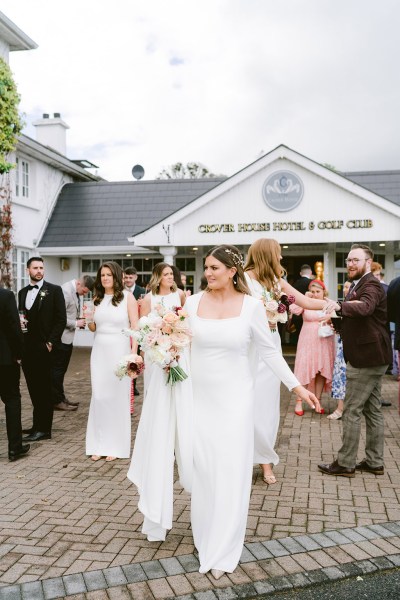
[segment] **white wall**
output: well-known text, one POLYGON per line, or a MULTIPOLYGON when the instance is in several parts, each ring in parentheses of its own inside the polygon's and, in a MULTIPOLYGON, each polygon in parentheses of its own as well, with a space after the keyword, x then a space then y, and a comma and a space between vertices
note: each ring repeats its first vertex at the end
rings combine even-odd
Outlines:
POLYGON ((5 40, 0 39, 0 57, 4 59, 6 61, 5 62, 9 63, 9 44, 4 41, 5 40))

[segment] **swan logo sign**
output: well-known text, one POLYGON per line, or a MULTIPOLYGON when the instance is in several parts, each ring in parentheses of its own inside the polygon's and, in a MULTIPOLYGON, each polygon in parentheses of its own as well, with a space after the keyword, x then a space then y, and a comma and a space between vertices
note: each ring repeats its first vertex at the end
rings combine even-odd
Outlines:
POLYGON ((263 198, 268 207, 279 212, 285 212, 293 209, 299 205, 303 197, 304 189, 302 181, 295 173, 285 170, 283 171, 276 171, 269 176, 264 183, 262 190, 263 198))

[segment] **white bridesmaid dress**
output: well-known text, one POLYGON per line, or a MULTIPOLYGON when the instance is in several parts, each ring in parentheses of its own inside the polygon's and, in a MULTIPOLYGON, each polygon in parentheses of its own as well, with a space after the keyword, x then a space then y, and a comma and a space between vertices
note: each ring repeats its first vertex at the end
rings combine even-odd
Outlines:
MULTIPOLYGON (((190 492, 193 466, 192 439, 193 431, 193 413, 192 390, 190 378, 171 386, 166 384, 167 374, 158 365, 145 362, 146 384, 143 405, 134 446, 131 463, 127 476, 137 487, 140 496, 138 506, 144 517, 142 531, 149 541, 161 541, 165 539, 167 531, 172 528, 173 514, 173 492, 174 460, 177 460, 180 484, 190 492)), ((167 308, 181 305, 178 291, 165 296, 153 296, 151 306, 161 303, 167 308)), ((190 375, 188 351, 182 354, 179 363, 186 373, 190 375)))
MULTIPOLYGON (((280 417, 280 389, 281 381, 259 356, 256 352, 255 359, 257 362, 257 369, 255 383, 255 411, 254 416, 255 420, 254 429, 254 463, 259 464, 270 464, 277 465, 279 462, 279 457, 275 450, 275 445, 279 427, 280 417)), ((250 277, 245 273, 246 280, 253 297, 258 298, 261 303, 264 287, 258 281, 250 277)), ((281 353, 281 338, 277 329, 271 330, 268 324, 267 330, 276 349, 281 353)))
POLYGON ((123 335, 122 330, 129 327, 127 300, 128 292, 124 291, 124 298, 116 307, 112 303, 112 295, 106 294, 99 305, 95 307, 94 320, 96 328, 90 362, 92 392, 86 436, 86 455, 113 456, 119 458, 129 458, 131 442, 130 394, 131 380, 126 376, 120 381, 114 372, 121 358, 131 353, 129 337, 123 335))
POLYGON ((289 389, 299 385, 297 380, 268 335, 266 314, 260 301, 245 294, 240 317, 224 319, 205 319, 198 316, 197 311, 202 293, 189 297, 184 307, 189 314, 193 337, 191 349, 191 361, 194 407, 194 441, 193 456, 194 464, 192 488, 191 518, 194 542, 199 554, 200 572, 204 573, 212 569, 233 572, 240 558, 244 541, 251 488, 254 446, 254 376, 250 360, 251 345, 255 345, 260 356, 289 389))

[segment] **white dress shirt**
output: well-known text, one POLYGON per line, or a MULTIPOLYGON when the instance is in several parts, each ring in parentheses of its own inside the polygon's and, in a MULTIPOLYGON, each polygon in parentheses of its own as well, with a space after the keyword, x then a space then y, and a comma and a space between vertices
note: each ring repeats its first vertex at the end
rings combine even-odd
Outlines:
POLYGON ((31 309, 42 286, 43 286, 44 280, 42 279, 41 281, 32 283, 32 281, 30 285, 37 285, 38 287, 28 291, 27 294, 25 302, 25 306, 27 310, 31 309))

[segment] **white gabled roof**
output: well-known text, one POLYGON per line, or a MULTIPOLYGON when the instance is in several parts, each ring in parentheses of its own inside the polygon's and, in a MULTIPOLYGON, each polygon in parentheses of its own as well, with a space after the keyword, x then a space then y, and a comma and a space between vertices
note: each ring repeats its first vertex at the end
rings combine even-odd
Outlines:
POLYGON ((8 45, 10 51, 17 51, 34 49, 39 46, 9 19, 0 10, 0 39, 4 40, 8 45))

